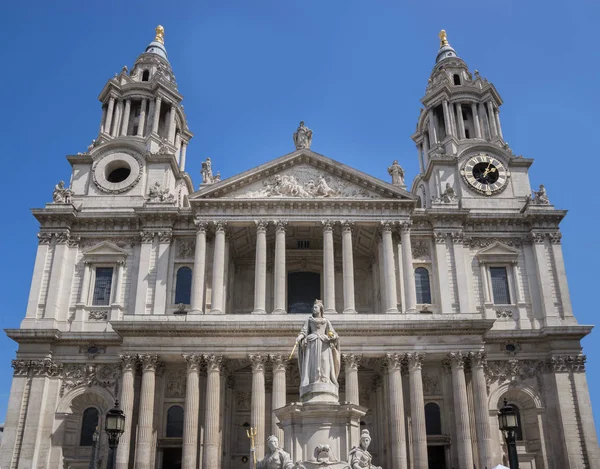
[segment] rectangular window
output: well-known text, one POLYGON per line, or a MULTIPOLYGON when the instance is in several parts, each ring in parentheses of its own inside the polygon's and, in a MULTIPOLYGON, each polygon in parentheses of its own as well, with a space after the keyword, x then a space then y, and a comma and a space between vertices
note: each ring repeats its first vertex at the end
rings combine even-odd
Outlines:
POLYGON ((92 305, 109 305, 110 303, 111 288, 113 272, 113 267, 96 267, 96 273, 92 305))
POLYGON ((490 267, 490 275, 492 287, 493 295, 493 299, 495 304, 511 304, 508 278, 507 271, 506 267, 490 267))

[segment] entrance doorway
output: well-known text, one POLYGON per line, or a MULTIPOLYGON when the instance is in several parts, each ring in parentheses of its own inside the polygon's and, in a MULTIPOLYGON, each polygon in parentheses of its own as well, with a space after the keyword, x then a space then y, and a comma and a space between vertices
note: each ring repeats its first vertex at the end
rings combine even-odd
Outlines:
POLYGON ((297 314, 311 314, 313 305, 315 300, 320 298, 320 274, 312 272, 294 272, 288 274, 288 313, 297 314))
POLYGON ((428 469, 446 469, 445 446, 427 446, 428 458, 428 469))
POLYGON ((182 469, 182 448, 163 448, 163 460, 162 469, 182 469))

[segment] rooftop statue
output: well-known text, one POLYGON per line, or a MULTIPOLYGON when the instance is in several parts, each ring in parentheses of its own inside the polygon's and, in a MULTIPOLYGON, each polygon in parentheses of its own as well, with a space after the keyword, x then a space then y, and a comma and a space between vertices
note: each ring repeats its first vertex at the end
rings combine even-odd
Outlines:
POLYGON ((72 199, 74 192, 70 189, 64 187, 64 181, 60 181, 55 187, 53 193, 53 203, 72 203, 72 199))
POLYGON ((311 130, 305 126, 304 121, 301 121, 297 130, 293 135, 293 138, 296 149, 310 149, 312 141, 312 130, 311 130))
POLYGON ((399 165, 397 160, 394 160, 392 164, 388 169, 388 173, 392 176, 392 183, 393 185, 402 187, 405 186, 404 175, 405 174, 403 168, 399 165))

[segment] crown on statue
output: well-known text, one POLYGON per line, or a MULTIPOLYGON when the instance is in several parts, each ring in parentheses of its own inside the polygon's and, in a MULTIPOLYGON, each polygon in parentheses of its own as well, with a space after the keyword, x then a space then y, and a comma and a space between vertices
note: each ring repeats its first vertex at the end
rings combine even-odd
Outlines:
POLYGON ((315 299, 314 305, 316 305, 320 307, 321 308, 323 308, 323 305, 322 300, 319 299, 315 299))

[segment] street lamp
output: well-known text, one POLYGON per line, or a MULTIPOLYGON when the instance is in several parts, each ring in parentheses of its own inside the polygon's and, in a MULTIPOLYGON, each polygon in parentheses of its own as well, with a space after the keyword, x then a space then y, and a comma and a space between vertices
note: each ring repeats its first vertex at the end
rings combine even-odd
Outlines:
POLYGON ((89 465, 89 469, 97 469, 97 457, 98 443, 99 437, 98 426, 96 426, 95 430, 92 437, 93 441, 91 456, 90 462, 89 465))
POLYGON ((506 399, 504 399, 504 406, 498 411, 499 422, 499 426, 504 435, 508 449, 508 456, 510 469, 519 469, 516 445, 516 432, 519 426, 518 421, 517 412, 513 406, 509 405, 506 399))
POLYGON ((115 465, 116 449, 118 445, 120 436, 121 436, 125 429, 125 422, 126 418, 124 412, 120 409, 118 400, 116 400, 114 408, 109 410, 106 415, 105 430, 108 436, 109 448, 108 462, 107 469, 114 469, 115 465))

